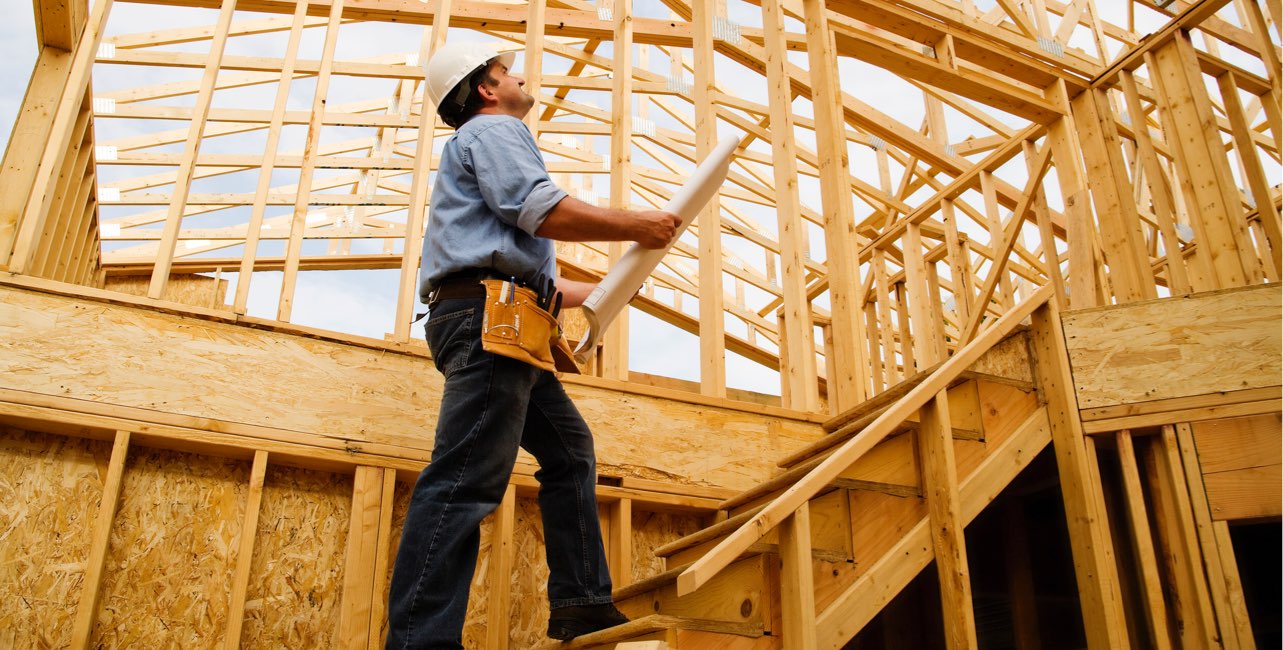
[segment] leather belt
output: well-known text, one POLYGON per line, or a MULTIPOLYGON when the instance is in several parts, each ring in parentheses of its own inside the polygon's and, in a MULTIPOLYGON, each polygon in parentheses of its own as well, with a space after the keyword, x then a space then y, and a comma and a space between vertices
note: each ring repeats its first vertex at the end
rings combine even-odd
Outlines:
POLYGON ((480 299, 486 296, 485 286, 480 283, 486 278, 498 277, 497 273, 487 269, 472 269, 454 273, 443 278, 433 291, 430 297, 429 306, 446 299, 480 299))

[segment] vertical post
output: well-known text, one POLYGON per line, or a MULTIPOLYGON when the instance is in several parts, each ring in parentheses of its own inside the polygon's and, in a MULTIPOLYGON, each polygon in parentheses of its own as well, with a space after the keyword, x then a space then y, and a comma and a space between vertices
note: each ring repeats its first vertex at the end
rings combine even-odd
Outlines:
POLYGON ((781 356, 788 361, 780 367, 781 381, 789 398, 785 407, 808 411, 819 409, 817 374, 810 306, 807 299, 805 258, 799 241, 805 236, 798 188, 793 116, 791 107, 792 89, 786 69, 787 56, 782 8, 778 1, 769 0, 763 4, 764 35, 767 53, 766 68, 769 89, 772 144, 781 274, 781 290, 783 298, 781 356))
POLYGON ((1058 309, 1052 301, 1033 312, 1032 345, 1036 382, 1046 401, 1065 508, 1081 606, 1089 649, 1096 650, 1129 647, 1124 619, 1119 585, 1111 580, 1113 572, 1105 549, 1111 543, 1104 528, 1104 514, 1097 511, 1095 493, 1100 487, 1091 483, 1091 472, 1087 465, 1089 458, 1080 418, 1058 309))
POLYGON ((1047 100, 1060 108, 1064 116, 1054 119, 1048 126, 1048 146, 1052 146, 1053 158, 1064 202, 1069 256, 1069 272, 1070 306, 1074 308, 1096 306, 1096 260, 1094 250, 1092 218, 1087 188, 1082 176, 1080 157, 1073 128, 1067 88, 1063 81, 1055 81, 1046 91, 1047 100))
POLYGON ((486 647, 493 650, 507 650, 509 638, 512 575, 515 548, 513 542, 515 526, 515 487, 510 483, 502 500, 495 512, 491 533, 491 552, 487 617, 487 637, 486 647))
POLYGON ((386 636, 387 603, 389 587, 389 565, 391 561, 391 544, 392 538, 391 525, 395 499, 396 470, 386 467, 383 471, 383 477, 373 584, 373 601, 371 607, 368 648, 378 648, 383 646, 386 636))
MULTIPOLYGON (((1116 119, 1103 90, 1093 88, 1085 91, 1072 101, 1073 116, 1079 137, 1105 254, 1109 265, 1109 275, 1117 302, 1122 303, 1158 298, 1138 213, 1132 195, 1132 187, 1127 175, 1127 167, 1122 157, 1120 137, 1116 129, 1116 119)), ((1136 128, 1145 128, 1142 120, 1136 128)))
POLYGON ((130 437, 130 431, 117 431, 115 437, 107 474, 103 484, 103 491, 90 542, 90 549, 73 629, 71 647, 80 650, 90 648, 90 638, 97 614, 105 562, 111 531, 120 497, 130 437))
POLYGON ((611 575, 613 586, 617 588, 630 584, 632 580, 632 564, 633 560, 632 545, 632 500, 628 498, 621 498, 609 506, 609 531, 608 564, 611 575))
POLYGON ((824 0, 802 0, 806 28, 820 174, 834 344, 828 350, 826 363, 830 410, 836 414, 863 402, 867 394, 863 377, 867 364, 861 348, 863 329, 859 326, 858 315, 863 303, 860 287, 857 248, 863 238, 851 236, 854 229, 853 205, 849 188, 849 165, 842 97, 837 72, 837 63, 824 0))
POLYGON ((1145 621, 1149 630, 1152 646, 1157 650, 1172 648, 1157 558, 1134 449, 1131 431, 1123 430, 1115 434, 1122 473, 1123 487, 1128 518, 1131 528, 1132 545, 1140 570, 1142 601, 1146 609, 1145 621))
POLYGON ((1175 229, 1176 212, 1173 203, 1170 183, 1160 162, 1151 136, 1147 117, 1141 106, 1139 93, 1132 72, 1124 70, 1119 73, 1120 85, 1131 121, 1140 159, 1150 191, 1151 200, 1167 260, 1168 285, 1173 294, 1186 294, 1192 291, 1181 243, 1175 229))
MULTIPOLYGON (((633 79, 632 53, 633 41, 632 0, 611 0, 614 25, 614 45, 612 91, 611 158, 610 185, 611 189, 610 204, 612 208, 627 209, 631 206, 631 170, 633 79)), ((626 308, 619 315, 612 326, 605 332, 602 357, 602 376, 613 379, 627 380, 629 375, 628 350, 628 316, 626 308)), ((619 241, 609 244, 609 260, 612 267, 622 256, 623 247, 619 241)))
POLYGON ((804 503, 781 524, 779 533, 782 564, 780 580, 783 634, 783 645, 786 650, 813 650, 817 647, 815 602, 809 508, 809 503, 804 503))
POLYGON ((244 251, 237 278, 237 285, 233 305, 234 313, 246 314, 250 285, 256 260, 268 193, 270 189, 283 122, 303 28, 307 14, 308 0, 298 0, 294 13, 281 70, 261 166, 249 223, 244 251))
POLYGON ((1240 647, 1253 644, 1250 633, 1244 638, 1236 627, 1232 593, 1242 588, 1227 577, 1232 569, 1225 567, 1215 531, 1192 429, 1189 424, 1178 424, 1174 428, 1176 450, 1172 457, 1173 462, 1179 460, 1188 492, 1192 517, 1199 548, 1205 568, 1221 638, 1227 647, 1240 647))
POLYGON ((259 449, 254 455, 245 510, 242 522, 229 609, 227 633, 224 642, 224 649, 229 650, 239 648, 250 572, 267 467, 268 452, 259 449))
POLYGON ((328 18, 320 65, 317 75, 307 132, 297 186, 289 237, 286 247, 284 270, 276 320, 289 322, 291 318, 293 301, 301 255, 302 242, 305 229, 310 196, 324 119, 329 83, 333 66, 334 53, 343 10, 343 0, 333 0, 328 18))
POLYGON ((1200 257, 1207 256, 1216 275, 1217 288, 1228 288, 1258 283, 1263 277, 1259 261, 1250 246, 1239 198, 1224 150, 1219 145, 1220 134, 1197 60, 1186 33, 1178 32, 1169 43, 1159 48, 1148 61, 1154 63, 1152 75, 1164 118, 1164 126, 1177 168, 1184 180, 1182 187, 1190 194, 1185 201, 1198 209, 1191 209, 1191 221, 1196 233, 1200 257))
MULTIPOLYGON (((435 106, 428 99, 426 78, 422 86, 421 110, 411 184, 411 189, 406 222, 405 240, 399 278, 396 321, 394 325, 394 340, 399 341, 408 341, 414 306, 418 291, 418 271, 420 263, 428 190, 428 178, 431 168, 433 141, 438 119, 435 106)), ((420 61, 425 61, 445 43, 452 11, 452 0, 438 0, 437 6, 429 39, 420 50, 420 61)))
MULTIPOLYGON (((699 288, 700 390, 703 395, 724 397, 726 393, 725 358, 725 318, 723 300, 723 283, 720 198, 715 194, 698 216, 699 230, 699 288)), ((692 4, 692 26, 694 41, 694 90, 696 156, 699 160, 705 158, 716 145, 716 111, 713 97, 715 93, 713 27, 713 20, 725 16, 717 11, 716 2, 697 1, 692 4)))
POLYGON ((928 507, 932 542, 938 575, 947 647, 951 650, 974 649, 978 644, 961 510, 947 392, 942 390, 920 410, 921 426, 916 435, 919 456, 921 460, 923 493, 928 507))
POLYGON ((186 142, 176 177, 148 291, 148 297, 160 300, 168 281, 180 229, 185 211, 202 139, 231 22, 236 6, 236 0, 223 0, 196 100, 186 142))
POLYGON ((380 467, 358 466, 355 470, 348 540, 345 557, 344 577, 338 637, 341 646, 347 648, 366 648, 370 637, 371 605, 374 595, 374 569, 378 552, 380 513, 382 505, 383 471, 380 467))

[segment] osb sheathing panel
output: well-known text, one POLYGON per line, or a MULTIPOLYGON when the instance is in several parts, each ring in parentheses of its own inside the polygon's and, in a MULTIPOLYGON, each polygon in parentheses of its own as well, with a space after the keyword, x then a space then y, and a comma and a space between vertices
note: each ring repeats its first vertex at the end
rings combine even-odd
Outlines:
POLYGON ((265 480, 246 602, 242 648, 292 648, 332 646, 338 629, 344 564, 353 487, 352 476, 269 465, 265 480))
MULTIPOLYGON (((161 299, 204 308, 220 308, 225 306, 229 281, 222 279, 217 279, 199 275, 173 275, 167 283, 161 299)), ((147 296, 150 288, 150 276, 117 276, 106 278, 104 288, 138 296, 147 296)))
MULTIPOLYGON (((146 309, 98 303, 10 288, 0 288, 0 387, 280 428, 319 435, 429 449, 440 397, 441 377, 424 358, 151 311, 146 309)), ((774 461, 821 436, 819 425, 749 412, 699 405, 569 383, 566 388, 595 432, 600 470, 607 473, 745 489, 771 476, 774 461)))
POLYGON ((1022 330, 1007 337, 984 354, 978 361, 967 369, 972 371, 1005 378, 1016 381, 1032 383, 1033 379, 1028 350, 1028 334, 1022 330))
POLYGON ((96 518, 111 450, 110 443, 0 428, 0 630, 0 648, 44 648, 67 647, 71 641, 71 631, 81 590, 92 531, 96 518))
POLYGON ((665 570, 663 559, 655 556, 654 552, 657 548, 705 528, 701 515, 657 512, 634 511, 632 521, 633 539, 632 556, 632 577, 635 582, 657 575, 665 570))
POLYGON ((1283 311, 1279 284, 1275 284, 1066 313, 1062 317, 1080 409, 1084 409, 1280 385, 1283 351, 1280 316, 1283 311))
POLYGON ((236 546, 247 495, 249 468, 248 462, 131 446, 125 467, 121 497, 108 546, 98 618, 93 632, 94 642, 103 647, 206 647, 222 637, 227 625, 228 599, 235 564, 236 546))

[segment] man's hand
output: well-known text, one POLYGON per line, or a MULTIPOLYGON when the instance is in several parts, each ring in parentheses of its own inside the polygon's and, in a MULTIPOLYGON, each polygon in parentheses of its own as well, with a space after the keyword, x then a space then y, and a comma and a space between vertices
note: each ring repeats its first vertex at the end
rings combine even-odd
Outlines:
POLYGON ((681 225, 681 217, 665 211, 653 210, 647 211, 634 211, 632 215, 635 221, 636 233, 632 239, 645 248, 652 249, 660 249, 668 247, 676 237, 677 232, 681 225))

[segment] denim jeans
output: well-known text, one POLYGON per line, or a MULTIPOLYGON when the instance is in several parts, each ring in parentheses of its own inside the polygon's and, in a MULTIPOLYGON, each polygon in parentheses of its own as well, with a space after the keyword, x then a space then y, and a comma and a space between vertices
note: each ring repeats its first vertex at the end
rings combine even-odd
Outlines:
POLYGON ((409 505, 390 586, 387 649, 462 648, 461 637, 478 552, 480 522, 500 504, 520 446, 538 460, 539 499, 550 575, 547 587, 551 607, 611 603, 612 586, 606 562, 595 498, 595 457, 590 430, 554 374, 483 350, 480 337, 483 299, 450 299, 434 304, 425 332, 435 363, 445 380, 431 461, 418 478, 409 505))

